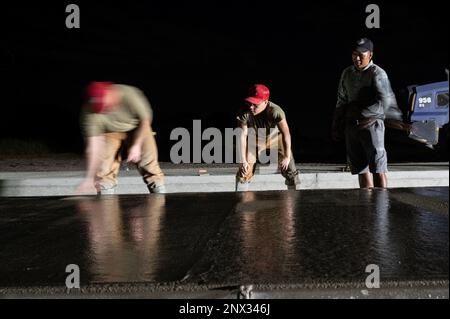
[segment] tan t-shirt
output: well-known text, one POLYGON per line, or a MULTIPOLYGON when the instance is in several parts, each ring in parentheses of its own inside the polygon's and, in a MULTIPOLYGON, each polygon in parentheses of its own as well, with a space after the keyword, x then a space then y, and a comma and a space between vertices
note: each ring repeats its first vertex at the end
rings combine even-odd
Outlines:
POLYGON ((136 128, 142 120, 148 119, 152 119, 152 111, 151 106, 141 90, 131 86, 118 84, 113 85, 120 96, 120 105, 116 110, 111 112, 97 113, 92 112, 85 108, 82 112, 81 117, 81 124, 84 136, 88 137, 95 136, 99 136, 105 133, 116 132, 127 132, 136 128))

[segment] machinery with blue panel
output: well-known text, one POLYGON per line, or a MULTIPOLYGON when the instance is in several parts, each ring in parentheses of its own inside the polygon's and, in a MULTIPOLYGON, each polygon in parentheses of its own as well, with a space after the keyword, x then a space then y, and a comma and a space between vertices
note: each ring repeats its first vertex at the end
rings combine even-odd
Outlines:
POLYGON ((408 88, 410 94, 409 99, 410 108, 407 113, 408 120, 411 124, 410 134, 409 137, 431 146, 437 145, 439 143, 448 143, 449 105, 449 81, 444 81, 418 86, 413 86, 408 88), (443 142, 442 139, 448 139, 443 142))

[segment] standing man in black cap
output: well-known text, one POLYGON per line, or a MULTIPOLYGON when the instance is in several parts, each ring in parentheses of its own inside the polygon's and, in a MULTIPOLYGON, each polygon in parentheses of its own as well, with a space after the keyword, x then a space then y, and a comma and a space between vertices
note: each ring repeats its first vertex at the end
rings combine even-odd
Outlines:
POLYGON ((362 38, 355 43, 352 54, 353 65, 345 69, 342 74, 339 85, 336 108, 333 122, 332 133, 333 139, 337 141, 345 137, 347 157, 352 174, 359 175, 359 184, 361 188, 387 187, 387 156, 384 144, 385 127, 383 122, 388 111, 389 117, 401 121, 402 113, 399 109, 386 72, 372 61, 373 55, 373 44, 370 39, 362 38))

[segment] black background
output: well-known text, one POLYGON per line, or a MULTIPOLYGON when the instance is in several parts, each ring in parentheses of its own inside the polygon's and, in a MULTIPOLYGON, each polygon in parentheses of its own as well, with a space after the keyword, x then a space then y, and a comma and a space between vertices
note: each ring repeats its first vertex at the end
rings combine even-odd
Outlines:
MULTIPOLYGON (((52 151, 82 153, 83 141, 79 126, 79 113, 83 100, 83 87, 92 80, 104 80, 134 85, 143 90, 151 102, 155 115, 153 124, 162 161, 169 161, 170 148, 176 142, 169 139, 171 129, 182 126, 192 131, 192 119, 202 119, 202 127, 234 127, 236 114, 249 86, 254 83, 265 83, 271 90, 271 99, 285 110, 293 138, 292 144, 297 162, 324 162, 345 161, 343 145, 330 142, 330 128, 339 77, 343 69, 351 64, 351 45, 357 38, 364 36, 371 38, 375 45, 374 61, 387 71, 400 103, 401 91, 411 84, 421 84, 446 80, 444 69, 448 66, 448 42, 447 13, 441 2, 377 2, 381 11, 381 29, 367 29, 365 25, 367 1, 274 1, 270 2, 218 1, 125 1, 118 3, 102 1, 72 1, 80 6, 81 29, 67 29, 65 25, 67 1, 41 2, 5 2, 0 5, 1 23, 0 61, 1 101, 0 137, 5 138, 18 138, 44 141, 52 151)), ((389 138, 387 142, 392 161, 424 160, 441 160, 434 153, 412 144, 395 143, 389 138)))

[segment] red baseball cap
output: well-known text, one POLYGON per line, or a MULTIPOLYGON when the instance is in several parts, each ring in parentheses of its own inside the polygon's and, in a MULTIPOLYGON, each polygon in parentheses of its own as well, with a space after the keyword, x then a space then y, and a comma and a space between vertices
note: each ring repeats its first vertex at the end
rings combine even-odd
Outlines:
POLYGON ((111 82, 91 82, 87 87, 86 92, 88 100, 88 104, 93 112, 98 113, 102 112, 106 106, 104 103, 104 98, 108 91, 108 89, 114 84, 111 82))
POLYGON ((249 91, 249 95, 245 100, 250 103, 255 104, 259 104, 264 101, 268 100, 270 96, 270 92, 268 88, 265 85, 261 84, 256 84, 251 87, 249 91))

